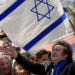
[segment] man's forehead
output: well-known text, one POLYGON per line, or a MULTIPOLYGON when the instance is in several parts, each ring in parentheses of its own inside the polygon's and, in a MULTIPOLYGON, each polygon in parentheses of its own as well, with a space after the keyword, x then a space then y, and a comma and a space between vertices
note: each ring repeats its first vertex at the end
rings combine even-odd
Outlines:
POLYGON ((55 48, 62 48, 63 50, 64 46, 60 45, 55 45, 54 49, 55 48))

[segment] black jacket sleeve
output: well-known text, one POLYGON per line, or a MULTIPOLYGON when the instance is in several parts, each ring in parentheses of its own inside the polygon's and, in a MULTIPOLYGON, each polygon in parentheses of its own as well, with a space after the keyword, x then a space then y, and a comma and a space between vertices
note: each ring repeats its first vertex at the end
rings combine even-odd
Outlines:
POLYGON ((18 57, 16 59, 17 62, 21 65, 27 70, 35 74, 43 75, 47 75, 45 73, 45 68, 44 64, 36 63, 29 60, 25 58, 19 54, 18 53, 18 57))

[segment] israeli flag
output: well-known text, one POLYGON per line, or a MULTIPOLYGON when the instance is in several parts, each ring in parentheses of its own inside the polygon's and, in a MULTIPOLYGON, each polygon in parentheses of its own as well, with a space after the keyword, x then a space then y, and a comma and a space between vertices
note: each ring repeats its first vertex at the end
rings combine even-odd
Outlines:
POLYGON ((65 30, 68 26, 69 23, 65 14, 62 8, 63 8, 61 4, 60 0, 8 0, 8 2, 7 2, 1 6, 0 7, 0 26, 4 31, 11 41, 17 45, 24 48, 25 50, 35 54, 35 53, 41 49, 46 45, 52 41, 54 39, 58 37, 59 37, 60 34, 65 31, 65 30))
MULTIPOLYGON (((63 9, 69 21, 70 20, 71 20, 68 14, 65 6, 64 5, 63 1, 61 0, 60 0, 63 7, 63 9)), ((69 25, 70 27, 70 24, 69 25)))

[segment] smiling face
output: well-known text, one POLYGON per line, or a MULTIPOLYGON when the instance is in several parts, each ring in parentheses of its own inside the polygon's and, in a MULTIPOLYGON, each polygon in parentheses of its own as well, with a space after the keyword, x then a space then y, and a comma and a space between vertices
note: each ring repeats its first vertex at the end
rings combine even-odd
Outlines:
POLYGON ((4 58, 0 58, 0 72, 6 75, 8 75, 9 74, 11 69, 11 65, 9 60, 7 58, 3 57, 4 58))
POLYGON ((64 48, 64 47, 60 45, 56 45, 53 49, 51 55, 52 61, 56 64, 58 64, 59 61, 66 60, 66 59, 68 55, 69 54, 64 54, 63 50, 64 48))
MULTIPOLYGON (((1 56, 2 53, 0 51, 0 72, 5 73, 3 74, 8 75, 11 71, 11 64, 9 60, 11 59, 9 59, 10 57, 9 58, 5 57, 1 57, 2 55, 1 56)), ((3 37, 5 38, 0 38, 0 47, 6 45, 8 42, 9 44, 9 39, 8 41, 7 37, 3 37)), ((0 30, 0 35, 4 35, 4 32, 0 30)), ((1 49, 2 48, 0 48, 0 49, 1 49)))

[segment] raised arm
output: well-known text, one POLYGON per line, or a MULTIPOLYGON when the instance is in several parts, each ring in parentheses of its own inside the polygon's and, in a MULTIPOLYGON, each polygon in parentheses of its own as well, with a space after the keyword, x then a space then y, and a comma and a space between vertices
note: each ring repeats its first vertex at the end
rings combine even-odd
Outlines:
POLYGON ((45 74, 45 70, 44 65, 37 63, 31 62, 30 60, 26 59, 15 51, 16 50, 12 47, 11 43, 9 44, 4 45, 6 46, 1 47, 2 49, 0 52, 3 52, 3 54, 13 56, 16 60, 16 61, 22 65, 25 69, 31 72, 36 74, 40 74, 44 75, 45 74))
POLYGON ((4 55, 9 55, 13 57, 13 58, 17 58, 18 54, 14 48, 13 48, 11 43, 8 44, 7 42, 7 44, 1 47, 0 48, 1 48, 0 52, 3 52, 4 55))

